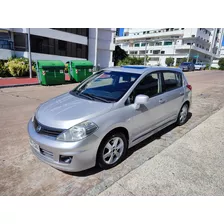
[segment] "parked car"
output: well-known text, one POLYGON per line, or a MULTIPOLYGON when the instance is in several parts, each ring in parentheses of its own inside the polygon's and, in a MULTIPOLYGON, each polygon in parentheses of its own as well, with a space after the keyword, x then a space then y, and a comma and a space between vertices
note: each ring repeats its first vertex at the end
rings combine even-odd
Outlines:
POLYGON ((195 70, 205 70, 206 66, 204 63, 199 62, 195 64, 195 70))
POLYGON ((191 105, 192 89, 182 71, 177 68, 171 68, 135 66, 125 66, 123 67, 113 67, 102 70, 94 74, 69 92, 52 99, 40 105, 31 119, 28 124, 28 131, 30 138, 30 143, 33 153, 42 161, 60 170, 75 172, 81 171, 99 165, 102 169, 107 169, 117 165, 126 157, 127 150, 162 129, 174 123, 178 125, 182 125, 188 120, 188 112, 191 105))
POLYGON ((195 69, 195 67, 193 63, 191 62, 184 62, 180 64, 179 68, 183 71, 194 71, 195 69))

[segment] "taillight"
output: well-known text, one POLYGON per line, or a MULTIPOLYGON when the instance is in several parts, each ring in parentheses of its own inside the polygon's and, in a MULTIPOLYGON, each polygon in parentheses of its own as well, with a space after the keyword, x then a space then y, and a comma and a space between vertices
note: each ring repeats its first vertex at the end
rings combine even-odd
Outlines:
POLYGON ((191 91, 192 90, 192 86, 188 84, 186 87, 191 91))

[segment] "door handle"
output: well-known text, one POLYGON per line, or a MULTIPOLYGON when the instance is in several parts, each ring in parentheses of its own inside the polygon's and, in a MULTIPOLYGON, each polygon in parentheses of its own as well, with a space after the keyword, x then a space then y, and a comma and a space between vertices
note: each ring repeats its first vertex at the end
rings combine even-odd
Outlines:
POLYGON ((160 99, 159 102, 161 104, 165 103, 166 101, 164 99, 160 99))
POLYGON ((184 96, 184 92, 180 92, 181 97, 183 94, 184 96))

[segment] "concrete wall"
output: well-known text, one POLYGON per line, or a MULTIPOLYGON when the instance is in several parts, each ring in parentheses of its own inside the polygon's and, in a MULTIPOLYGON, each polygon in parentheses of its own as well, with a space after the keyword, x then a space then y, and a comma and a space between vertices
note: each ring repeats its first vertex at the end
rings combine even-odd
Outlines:
MULTIPOLYGON (((40 60, 60 60, 64 62, 65 63, 70 60, 86 60, 82 58, 79 58, 69 57, 54 55, 43 54, 37 53, 31 53, 31 56, 33 61, 40 60)), ((16 57, 23 57, 28 58, 28 52, 24 52, 16 51, 15 52, 16 57)))
POLYGON ((94 28, 90 28, 89 31, 89 46, 88 59, 94 63, 97 58, 96 65, 100 65, 101 68, 110 67, 114 65, 114 63, 112 61, 112 54, 115 49, 115 43, 113 43, 114 37, 115 37, 116 29, 112 28, 98 28, 98 38, 96 43, 96 29, 94 28), (96 59, 95 56, 95 49, 97 43, 97 57, 96 59))

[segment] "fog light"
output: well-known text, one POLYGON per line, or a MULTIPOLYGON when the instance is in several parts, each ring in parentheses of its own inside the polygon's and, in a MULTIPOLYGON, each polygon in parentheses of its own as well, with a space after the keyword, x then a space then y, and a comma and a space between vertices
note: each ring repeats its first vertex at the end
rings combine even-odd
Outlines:
POLYGON ((60 155, 59 162, 69 164, 71 163, 73 157, 71 156, 66 156, 60 155))

